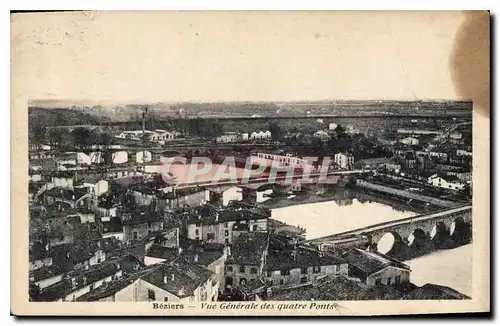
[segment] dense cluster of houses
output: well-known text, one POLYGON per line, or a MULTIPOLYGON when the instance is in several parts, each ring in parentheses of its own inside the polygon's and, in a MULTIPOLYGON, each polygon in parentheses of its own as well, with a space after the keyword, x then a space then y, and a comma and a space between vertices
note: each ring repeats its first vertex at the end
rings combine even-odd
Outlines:
POLYGON ((46 170, 42 168, 36 172, 41 175, 31 182, 40 185, 32 194, 30 206, 30 299, 37 301, 209 301, 243 297, 247 300, 253 300, 292 285, 315 284, 325 277, 345 278, 366 284, 396 284, 409 282, 409 268, 382 255, 361 250, 358 255, 383 262, 377 270, 365 267, 347 251, 345 256, 335 255, 331 252, 301 244, 303 229, 280 226, 270 222, 270 210, 246 201, 215 202, 206 189, 185 190, 177 189, 157 175, 149 173, 111 175, 87 169, 78 169, 66 171, 46 170))
POLYGON ((216 138, 217 143, 233 143, 242 141, 257 140, 270 140, 272 137, 271 131, 267 130, 263 131, 264 130, 255 130, 257 131, 240 133, 234 132, 227 132, 221 135, 216 138))

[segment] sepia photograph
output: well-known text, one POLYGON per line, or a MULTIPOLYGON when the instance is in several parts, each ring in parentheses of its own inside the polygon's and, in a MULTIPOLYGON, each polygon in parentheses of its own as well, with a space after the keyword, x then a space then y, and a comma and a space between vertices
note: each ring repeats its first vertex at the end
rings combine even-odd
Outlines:
POLYGON ((136 314, 293 314, 354 315, 488 311, 489 302, 489 174, 489 100, 489 88, 467 93, 470 85, 455 80, 480 74, 475 87, 489 77, 489 63, 471 57, 477 53, 459 49, 467 44, 457 31, 464 25, 478 25, 489 34, 488 12, 100 12, 60 13, 17 13, 12 16, 13 77, 17 122, 13 122, 13 146, 19 145, 13 167, 13 205, 19 208, 13 228, 14 249, 13 297, 26 313, 64 315, 86 310, 90 314, 122 311, 125 316, 138 307, 136 314), (411 28, 422 28, 423 49, 409 36, 411 28), (133 304, 126 309, 110 307, 115 304, 133 304), (465 58, 476 64, 474 74, 465 58), (137 30, 125 22, 136 22, 137 30))

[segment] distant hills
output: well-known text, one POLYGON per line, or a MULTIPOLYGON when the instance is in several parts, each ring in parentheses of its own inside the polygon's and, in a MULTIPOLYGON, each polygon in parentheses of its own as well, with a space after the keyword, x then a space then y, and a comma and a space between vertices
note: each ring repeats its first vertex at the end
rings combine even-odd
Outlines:
POLYGON ((277 118, 317 116, 331 117, 338 116, 358 116, 362 117, 371 116, 439 116, 445 115, 458 116, 472 115, 472 103, 468 101, 448 101, 444 100, 432 101, 326 101, 304 102, 226 102, 198 103, 194 102, 174 103, 116 104, 103 102, 42 100, 31 102, 29 110, 29 121, 37 121, 47 125, 99 124, 109 122, 119 122, 136 121, 141 118, 141 108, 145 106, 148 108, 148 116, 158 120, 177 118, 277 118))

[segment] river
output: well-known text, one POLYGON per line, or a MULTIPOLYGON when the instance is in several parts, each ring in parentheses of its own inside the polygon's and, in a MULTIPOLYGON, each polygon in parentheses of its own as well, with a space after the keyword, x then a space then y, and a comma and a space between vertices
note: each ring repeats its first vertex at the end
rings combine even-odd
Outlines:
MULTIPOLYGON (((339 203, 335 201, 329 201, 276 208, 272 209, 271 218, 284 222, 291 225, 303 227, 307 230, 306 239, 321 237, 378 223, 407 218, 418 214, 409 210, 397 210, 387 205, 371 201, 360 202, 355 198, 350 200, 339 203)), ((412 270, 411 281, 419 286, 430 283, 448 286, 462 293, 470 296, 472 291, 471 281, 472 277, 472 244, 456 248, 438 251, 424 256, 406 261, 412 270)))

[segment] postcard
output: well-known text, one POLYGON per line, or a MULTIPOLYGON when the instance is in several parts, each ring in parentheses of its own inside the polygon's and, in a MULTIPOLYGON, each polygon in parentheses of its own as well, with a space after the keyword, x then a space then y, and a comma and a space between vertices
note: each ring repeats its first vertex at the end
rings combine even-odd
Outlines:
POLYGON ((180 11, 88 11, 12 13, 12 120, 11 313, 20 316, 134 315, 155 316, 354 316, 490 312, 490 212, 489 207, 490 17, 487 11, 414 11, 410 12, 316 11, 180 11))

